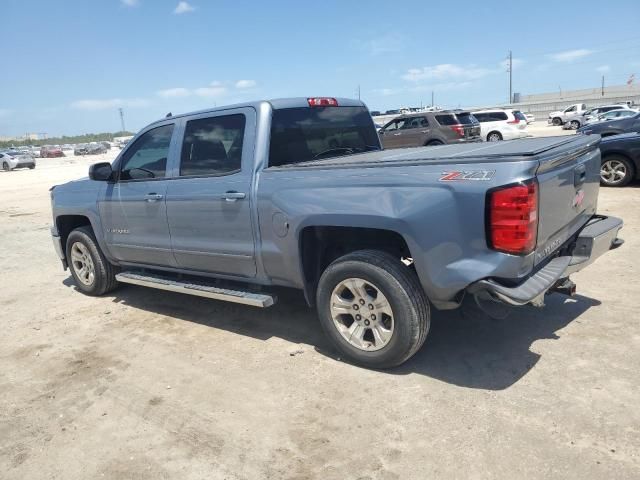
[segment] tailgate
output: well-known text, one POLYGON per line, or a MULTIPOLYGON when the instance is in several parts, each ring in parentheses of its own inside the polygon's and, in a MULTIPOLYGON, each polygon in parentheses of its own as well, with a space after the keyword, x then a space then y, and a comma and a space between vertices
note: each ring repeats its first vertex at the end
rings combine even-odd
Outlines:
POLYGON ((541 157, 537 175, 539 186, 539 209, 538 232, 535 263, 542 261, 563 244, 587 222, 596 212, 599 187, 600 155, 599 142, 582 137, 547 152, 541 157))

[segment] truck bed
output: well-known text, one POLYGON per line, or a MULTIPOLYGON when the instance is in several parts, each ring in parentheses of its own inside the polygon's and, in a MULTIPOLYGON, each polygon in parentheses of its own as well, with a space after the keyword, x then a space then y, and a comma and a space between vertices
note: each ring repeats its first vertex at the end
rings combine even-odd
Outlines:
POLYGON ((485 143, 475 143, 374 151, 285 165, 271 168, 284 169, 342 167, 364 167, 401 166, 425 164, 448 164, 452 163, 461 164, 467 163, 508 162, 536 159, 542 160, 549 157, 557 157, 563 155, 569 151, 579 151, 590 148, 599 141, 599 136, 566 135, 568 136, 530 138, 499 142, 485 143))

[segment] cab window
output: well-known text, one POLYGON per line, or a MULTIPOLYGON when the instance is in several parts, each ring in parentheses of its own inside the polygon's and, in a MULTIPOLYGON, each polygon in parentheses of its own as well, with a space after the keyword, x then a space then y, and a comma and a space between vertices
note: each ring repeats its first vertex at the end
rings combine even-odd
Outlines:
POLYGON ((119 179, 123 181, 156 179, 165 177, 168 153, 174 126, 173 123, 152 129, 140 136, 130 148, 125 153, 121 165, 119 179))

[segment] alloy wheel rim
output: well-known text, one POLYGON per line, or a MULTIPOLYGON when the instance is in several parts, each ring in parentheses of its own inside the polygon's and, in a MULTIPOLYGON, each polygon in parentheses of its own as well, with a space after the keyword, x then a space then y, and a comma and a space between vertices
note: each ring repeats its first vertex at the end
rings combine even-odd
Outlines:
POLYGON ((627 174, 627 169, 624 163, 616 160, 608 160, 603 163, 601 167, 600 173, 601 177, 606 184, 610 184, 612 185, 620 183, 623 181, 627 174))
POLYGON ((86 246, 80 242, 76 242, 72 245, 71 252, 71 259, 74 270, 78 279, 86 286, 90 286, 94 283, 95 277, 95 269, 93 260, 86 246))
POLYGON ((500 139, 499 135, 494 133, 489 136, 489 141, 491 142, 495 142, 500 140, 500 139))
POLYGON ((385 347, 390 341, 394 332, 394 318, 392 309, 388 300, 378 287, 371 282, 358 278, 349 278, 340 282, 334 289, 331 295, 330 311, 334 325, 342 337, 352 346, 362 351, 376 351, 385 347))

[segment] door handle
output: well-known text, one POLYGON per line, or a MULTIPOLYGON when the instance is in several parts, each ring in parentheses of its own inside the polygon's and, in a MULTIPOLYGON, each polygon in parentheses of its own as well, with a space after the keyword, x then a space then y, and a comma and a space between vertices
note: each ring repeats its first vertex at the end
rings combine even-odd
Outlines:
POLYGON ((396 136, 400 136, 402 134, 400 133, 395 133, 392 135, 396 136))
POLYGON ((586 179, 586 168, 584 165, 580 165, 574 169, 574 187, 578 187, 584 184, 586 179))
POLYGON ((147 202, 155 202, 162 199, 163 197, 163 195, 161 194, 153 193, 149 193, 145 195, 145 198, 147 202))
POLYGON ((229 191, 222 194, 221 198, 227 201, 228 202, 234 202, 238 200, 246 198, 246 194, 241 192, 231 191, 229 191))

